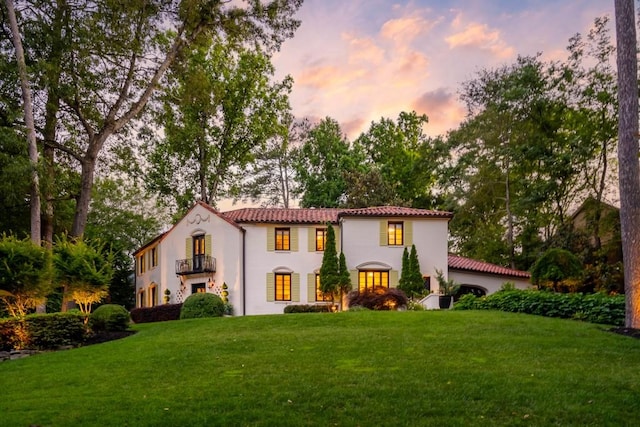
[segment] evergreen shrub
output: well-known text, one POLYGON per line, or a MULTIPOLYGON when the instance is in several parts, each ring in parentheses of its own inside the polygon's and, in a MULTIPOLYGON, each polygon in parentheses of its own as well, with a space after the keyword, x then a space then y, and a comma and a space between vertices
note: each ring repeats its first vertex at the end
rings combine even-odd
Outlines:
POLYGON ((34 314, 19 318, 0 319, 0 350, 7 351, 14 349, 30 349, 47 350, 70 345, 75 346, 82 343, 86 335, 86 329, 84 323, 84 316, 80 313, 53 313, 49 314, 34 314))
POLYGON ((309 313, 328 312, 332 312, 334 306, 325 304, 319 305, 314 305, 310 304, 308 305, 287 305, 284 309, 284 313, 309 313))
POLYGON ((130 313, 132 321, 135 323, 146 323, 175 320, 179 320, 182 306, 181 302, 176 304, 167 304, 151 307, 136 308, 132 309, 130 313))
POLYGON ((471 294, 464 295, 455 303, 454 308, 459 310, 470 309, 477 309, 496 310, 540 315, 548 317, 571 318, 596 323, 620 326, 624 325, 625 309, 625 300, 624 295, 610 296, 602 293, 590 294, 566 294, 529 290, 503 290, 487 296, 477 298, 471 294))
POLYGON ((106 304, 99 307, 90 314, 89 319, 89 326, 94 332, 105 331, 109 332, 118 331, 123 331, 129 328, 130 316, 128 311, 122 306, 114 304, 106 304))
POLYGON ((181 309, 180 319, 202 318, 209 317, 222 317, 225 309, 223 300, 217 295, 206 293, 197 293, 189 296, 184 302, 181 309))

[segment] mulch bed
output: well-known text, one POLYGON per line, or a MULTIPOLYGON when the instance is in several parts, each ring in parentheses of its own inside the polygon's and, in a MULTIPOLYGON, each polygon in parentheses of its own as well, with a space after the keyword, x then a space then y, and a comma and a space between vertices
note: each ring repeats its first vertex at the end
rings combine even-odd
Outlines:
POLYGON ((610 329, 610 331, 616 333, 634 338, 639 339, 640 339, 640 329, 636 329, 623 327, 617 327, 619 328, 614 328, 610 329))
POLYGON ((82 344, 82 346, 92 345, 115 340, 127 337, 136 333, 138 331, 125 330, 127 331, 115 331, 107 332, 105 331, 91 334, 82 344))

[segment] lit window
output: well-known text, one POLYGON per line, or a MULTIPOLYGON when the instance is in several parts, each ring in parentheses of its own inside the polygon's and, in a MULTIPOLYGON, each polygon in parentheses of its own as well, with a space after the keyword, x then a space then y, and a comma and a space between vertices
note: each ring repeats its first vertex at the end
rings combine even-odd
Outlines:
POLYGON ((318 301, 332 301, 332 297, 330 293, 323 293, 320 287, 320 275, 316 273, 315 278, 315 282, 316 296, 315 300, 318 301))
POLYGON ((290 228, 275 228, 275 250, 284 251, 290 251, 290 228))
POLYGON ((324 251, 326 246, 326 241, 327 231, 326 227, 321 229, 316 229, 316 251, 324 251))
POLYGON ((291 274, 275 273, 275 301, 291 301, 291 274))
POLYGON ((393 246, 403 246, 403 222, 388 222, 388 245, 393 246))
POLYGON ((389 271, 371 270, 360 270, 358 276, 358 286, 359 292, 363 292, 370 291, 375 287, 381 286, 388 288, 389 286, 389 271))

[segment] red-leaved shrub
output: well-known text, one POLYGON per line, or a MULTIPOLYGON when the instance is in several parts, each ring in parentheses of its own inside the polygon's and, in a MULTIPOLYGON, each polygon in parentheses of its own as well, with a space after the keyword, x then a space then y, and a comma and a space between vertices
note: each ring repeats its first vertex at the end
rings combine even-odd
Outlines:
POLYGON ((395 310, 406 307, 408 303, 408 298, 404 292, 395 288, 388 288, 379 286, 365 292, 353 291, 348 294, 349 307, 360 306, 372 310, 395 310))

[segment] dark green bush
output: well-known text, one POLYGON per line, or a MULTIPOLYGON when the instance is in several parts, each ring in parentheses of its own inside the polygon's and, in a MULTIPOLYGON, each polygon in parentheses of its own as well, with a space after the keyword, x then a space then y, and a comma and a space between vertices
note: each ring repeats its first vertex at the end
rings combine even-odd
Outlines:
POLYGON ((216 295, 207 293, 197 293, 189 296, 184 302, 181 309, 180 319, 185 319, 211 317, 219 317, 223 316, 225 308, 224 303, 220 297, 216 295))
POLYGON ((132 321, 135 323, 147 323, 163 321, 178 320, 180 319, 180 314, 182 306, 182 302, 177 304, 166 304, 152 307, 136 308, 132 309, 130 313, 132 321))
POLYGON ((94 332, 105 331, 111 332, 114 331, 123 331, 128 329, 130 321, 129 312, 122 306, 114 304, 106 304, 99 307, 89 315, 89 326, 94 332))
POLYGON ((400 308, 406 308, 408 303, 408 299, 405 293, 399 289, 382 287, 381 286, 365 292, 353 291, 347 295, 349 308, 356 306, 361 306, 371 310, 396 310, 400 308))
POLYGON ((321 304, 323 305, 316 305, 311 304, 307 305, 287 305, 284 309, 284 313, 311 313, 326 312, 330 312, 334 311, 333 305, 321 304))
POLYGON ((566 294, 526 290, 508 290, 499 292, 486 296, 477 298, 469 294, 464 296, 454 305, 454 309, 483 309, 525 313, 549 317, 570 318, 596 323, 615 325, 624 325, 625 305, 624 295, 609 296, 604 294, 566 294))
POLYGON ((84 323, 84 316, 80 313, 54 313, 50 314, 33 314, 22 318, 0 319, 0 350, 22 349, 26 348, 44 350, 70 345, 75 346, 82 343, 86 334, 86 329, 84 323))

